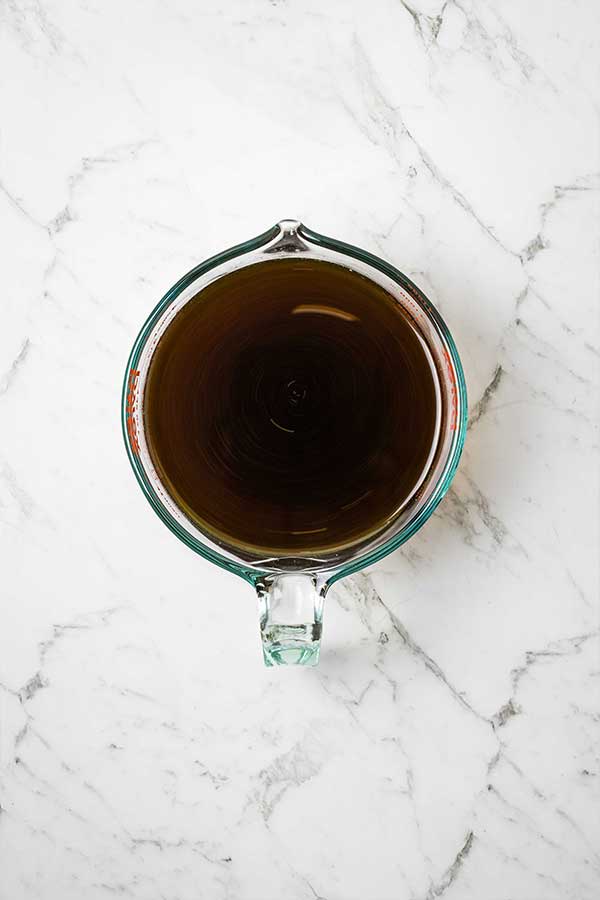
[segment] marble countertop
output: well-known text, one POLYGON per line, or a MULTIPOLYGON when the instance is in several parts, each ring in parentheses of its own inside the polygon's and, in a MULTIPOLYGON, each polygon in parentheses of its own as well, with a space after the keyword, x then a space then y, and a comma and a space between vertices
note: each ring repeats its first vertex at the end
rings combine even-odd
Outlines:
POLYGON ((598 85, 599 13, 594 1, 488 0, 219 0, 152 2, 13 0, 0 9, 0 222, 3 286, 0 349, 0 505, 2 593, 0 632, 0 896, 4 900, 276 900, 593 900, 600 895, 597 392, 599 345, 599 141, 594 109, 598 85), (315 670, 263 668, 255 604, 249 586, 198 558, 167 531, 147 505, 129 469, 120 434, 119 397, 125 361, 138 327, 166 289, 199 260, 265 229, 284 216, 373 251, 402 268, 436 303, 453 331, 464 362, 470 397, 470 426, 461 468, 443 505, 415 538, 370 571, 340 583, 328 596, 321 665, 315 670))

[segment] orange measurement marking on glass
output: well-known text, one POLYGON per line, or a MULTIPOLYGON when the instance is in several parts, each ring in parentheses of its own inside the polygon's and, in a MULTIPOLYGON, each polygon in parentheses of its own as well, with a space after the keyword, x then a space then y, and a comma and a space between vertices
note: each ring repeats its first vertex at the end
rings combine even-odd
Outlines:
POLYGON ((450 430, 455 431, 457 427, 458 413, 458 401, 455 376, 451 358, 447 350, 444 348, 444 358, 450 382, 450 430))
POLYGON ((132 450, 137 454, 139 451, 139 444, 137 430, 136 414, 137 400, 137 384, 140 373, 140 370, 131 369, 129 375, 126 402, 126 422, 127 432, 132 450))

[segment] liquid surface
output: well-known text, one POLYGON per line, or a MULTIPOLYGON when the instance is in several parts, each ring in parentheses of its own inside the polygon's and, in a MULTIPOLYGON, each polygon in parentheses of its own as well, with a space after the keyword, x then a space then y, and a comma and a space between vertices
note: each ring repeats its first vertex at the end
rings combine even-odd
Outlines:
POLYGON ((434 367, 409 317, 388 293, 364 277, 339 266, 314 260, 282 259, 254 264, 215 281, 188 303, 168 327, 154 352, 144 395, 144 427, 152 459, 166 488, 187 516, 203 530, 234 546, 274 556, 321 553, 357 542, 376 531, 399 512, 424 479, 437 440, 439 404, 434 367))

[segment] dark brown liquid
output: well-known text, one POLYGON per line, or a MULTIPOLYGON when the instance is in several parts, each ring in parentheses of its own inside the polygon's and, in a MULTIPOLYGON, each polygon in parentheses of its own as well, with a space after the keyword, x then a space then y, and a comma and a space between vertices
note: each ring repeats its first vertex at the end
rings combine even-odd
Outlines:
POLYGON ((189 518, 221 541, 270 555, 312 554, 351 544, 378 530, 404 506, 425 475, 437 437, 439 412, 434 368, 410 319, 394 299, 371 281, 338 265, 310 260, 279 259, 250 266, 215 281, 188 303, 168 327, 152 358, 144 399, 146 435, 153 461, 166 488, 189 518))

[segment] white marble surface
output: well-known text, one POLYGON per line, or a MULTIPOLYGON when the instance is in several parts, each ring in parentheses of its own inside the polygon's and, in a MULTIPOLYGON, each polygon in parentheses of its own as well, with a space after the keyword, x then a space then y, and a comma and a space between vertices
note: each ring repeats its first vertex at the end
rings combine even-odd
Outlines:
POLYGON ((597 458, 599 145, 594 105, 598 98, 599 7, 595 0, 446 0, 185 0, 121 2, 114 0, 9 0, 0 6, 0 223, 3 289, 0 340, 0 499, 2 603, 0 617, 0 897, 4 900, 227 900, 593 900, 600 895, 598 567, 599 507, 597 458), (339 584, 326 603, 323 661, 317 670, 266 670, 260 658, 256 610, 249 587, 190 553, 154 516, 136 485, 122 446, 118 406, 125 359, 140 323, 168 286, 196 262, 287 217, 382 254, 407 272, 435 300, 453 331, 465 363, 472 413, 466 451, 451 493, 418 537, 371 572, 339 584))

